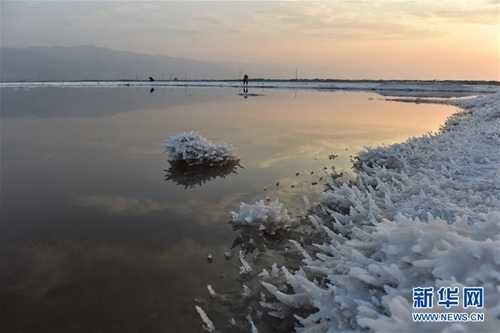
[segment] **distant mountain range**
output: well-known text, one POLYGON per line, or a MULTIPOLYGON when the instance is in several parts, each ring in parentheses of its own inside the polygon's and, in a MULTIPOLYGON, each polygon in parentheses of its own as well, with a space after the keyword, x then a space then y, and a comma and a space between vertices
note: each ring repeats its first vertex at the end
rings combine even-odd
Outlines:
POLYGON ((277 78, 290 79, 295 75, 295 69, 286 66, 266 64, 247 64, 235 62, 224 62, 202 61, 159 55, 152 55, 121 51, 117 51, 106 48, 84 45, 86 46, 61 47, 0 48, 0 81, 71 80, 147 80, 150 76, 158 80, 179 79, 238 79, 248 72, 252 78, 277 78))

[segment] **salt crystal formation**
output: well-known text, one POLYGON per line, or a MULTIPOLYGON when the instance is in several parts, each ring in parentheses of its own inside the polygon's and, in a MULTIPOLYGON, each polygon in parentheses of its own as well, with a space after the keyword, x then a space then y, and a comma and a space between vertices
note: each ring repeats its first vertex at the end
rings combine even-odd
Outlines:
POLYGON ((201 318, 203 322, 203 327, 204 331, 211 333, 215 333, 216 331, 212 321, 210 320, 206 314, 203 309, 198 306, 195 306, 195 310, 197 311, 201 318))
POLYGON ((276 200, 266 205, 263 200, 261 200, 252 205, 241 203, 239 212, 230 212, 232 216, 232 224, 237 227, 249 228, 253 228, 263 233, 270 235, 275 235, 278 231, 287 229, 291 226, 292 220, 286 209, 283 209, 283 204, 276 200))
POLYGON ((192 131, 178 134, 165 141, 164 147, 170 161, 178 162, 181 161, 191 166, 219 167, 238 163, 240 159, 237 151, 232 145, 226 144, 214 145, 211 141, 206 139, 196 132, 192 131))

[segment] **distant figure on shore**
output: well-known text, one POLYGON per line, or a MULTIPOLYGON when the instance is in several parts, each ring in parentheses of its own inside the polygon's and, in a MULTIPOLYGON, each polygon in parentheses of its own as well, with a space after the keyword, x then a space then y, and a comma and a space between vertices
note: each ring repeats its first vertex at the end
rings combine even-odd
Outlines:
POLYGON ((248 85, 248 80, 249 78, 247 74, 245 74, 243 80, 243 85, 248 85))
POLYGON ((152 82, 156 81, 153 79, 155 78, 150 77, 149 76, 149 80, 152 82))

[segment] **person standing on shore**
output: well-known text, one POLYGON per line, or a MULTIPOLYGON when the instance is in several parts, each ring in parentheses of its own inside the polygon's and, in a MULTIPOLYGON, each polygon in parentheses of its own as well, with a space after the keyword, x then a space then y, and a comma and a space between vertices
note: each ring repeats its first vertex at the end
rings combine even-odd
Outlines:
POLYGON ((243 80, 243 85, 248 85, 248 80, 249 78, 247 74, 245 74, 243 80))

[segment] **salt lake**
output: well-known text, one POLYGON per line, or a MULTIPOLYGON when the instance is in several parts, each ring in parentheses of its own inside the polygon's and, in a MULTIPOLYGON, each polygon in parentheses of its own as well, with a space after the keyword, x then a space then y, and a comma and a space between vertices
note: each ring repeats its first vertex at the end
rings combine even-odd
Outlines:
POLYGON ((240 287, 238 253, 241 245, 234 244, 236 235, 230 224, 230 211, 238 211, 240 202, 253 203, 261 199, 280 200, 294 218, 299 219, 306 210, 303 195, 313 202, 324 185, 324 169, 351 172, 351 159, 365 146, 387 145, 435 131, 456 109, 451 106, 392 102, 374 93, 249 88, 248 94, 237 88, 116 88, 1 88, 1 207, 0 258, 1 262, 0 329, 4 332, 201 332, 201 321, 194 309, 195 304, 210 300, 206 285, 225 291, 240 287), (170 166, 163 148, 164 140, 179 133, 194 130, 215 144, 230 143, 239 151, 242 166, 217 174, 187 174, 170 166))

